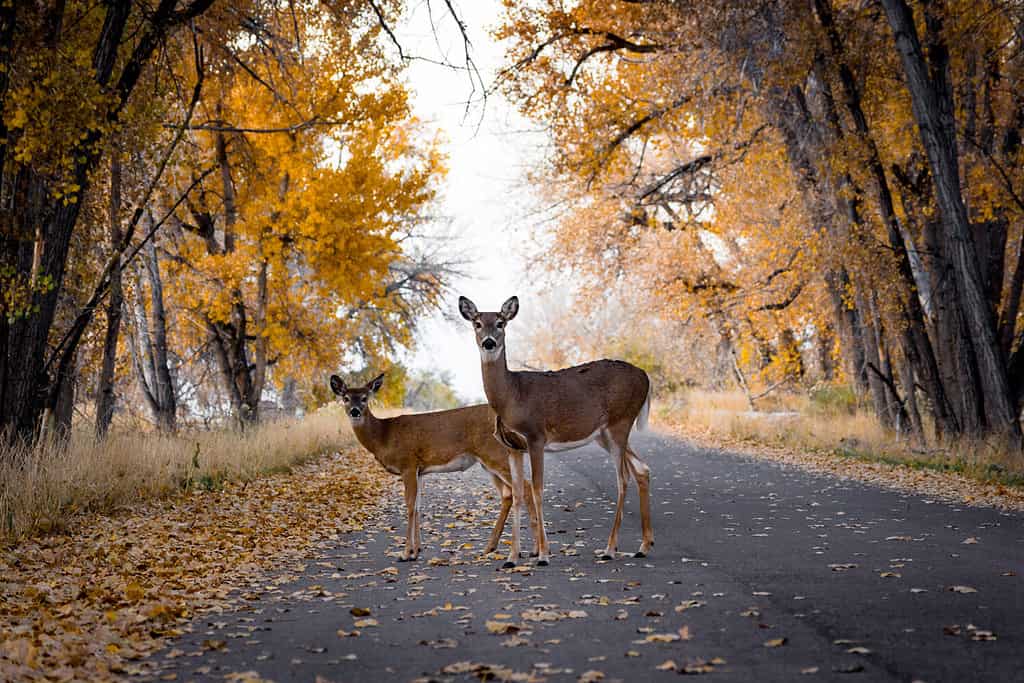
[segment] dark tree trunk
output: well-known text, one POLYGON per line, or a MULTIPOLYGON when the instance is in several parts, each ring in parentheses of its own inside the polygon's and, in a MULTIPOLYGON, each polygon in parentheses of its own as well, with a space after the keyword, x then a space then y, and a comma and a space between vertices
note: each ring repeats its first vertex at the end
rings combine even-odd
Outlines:
MULTIPOLYGON (((135 269, 137 280, 133 302, 134 316, 133 325, 134 333, 131 338, 132 357, 137 380, 153 421, 161 432, 174 432, 177 426, 176 419, 177 400, 176 391, 170 367, 162 279, 155 244, 151 241, 143 252, 143 265, 135 269), (148 314, 145 303, 145 284, 148 284, 150 309, 148 314)), ((146 216, 147 224, 153 220, 148 211, 146 216)))
POLYGON ((862 331, 857 308, 852 303, 845 300, 844 294, 851 286, 848 275, 844 268, 837 274, 826 274, 826 282, 840 339, 840 345, 843 351, 845 370, 858 397, 868 395, 869 389, 862 331))
POLYGON ((872 308, 863 295, 858 294, 857 308, 863 313, 862 320, 863 331, 861 336, 863 345, 869 390, 875 413, 882 425, 892 430, 895 426, 895 413, 890 402, 891 397, 884 380, 885 374, 882 366, 883 348, 881 342, 881 337, 872 308))
MULTIPOLYGON (((948 393, 941 380, 935 351, 927 335, 924 312, 919 294, 918 279, 911 264, 910 249, 904 237, 906 233, 900 224, 896 215, 890 186, 863 109, 861 91, 846 58, 844 45, 833 18, 830 0, 814 0, 816 13, 826 36, 842 89, 844 104, 854 124, 858 139, 866 148, 868 169, 874 185, 876 203, 887 233, 890 248, 897 261, 897 271, 903 284, 902 311, 903 323, 909 328, 909 335, 899 335, 903 355, 917 367, 929 392, 934 416, 940 432, 956 431, 958 426, 950 413, 948 393)), ((837 139, 842 139, 844 135, 837 116, 827 78, 822 77, 822 91, 826 101, 826 110, 833 132, 837 139)), ((854 225, 862 222, 857 198, 862 194, 851 178, 846 176, 844 184, 854 189, 854 199, 846 202, 854 225)))
POLYGON ((1001 351, 980 265, 978 252, 961 192, 953 102, 948 73, 950 56, 940 36, 941 24, 937 12, 942 10, 941 3, 926 4, 925 16, 929 40, 929 60, 925 58, 911 9, 904 0, 882 0, 901 60, 920 136, 929 160, 936 197, 942 218, 944 239, 955 276, 957 298, 961 303, 970 332, 979 371, 988 426, 993 432, 1003 434, 1015 448, 1020 445, 1021 432, 1015 403, 1011 396, 1007 370, 1001 351))
MULTIPOLYGON (((122 314, 123 302, 121 265, 119 260, 111 272, 110 289, 106 313, 107 320, 101 367, 97 390, 95 431, 98 439, 103 439, 106 435, 112 420, 116 400, 115 389, 115 375, 117 350, 122 314)), ((118 249, 122 239, 120 224, 121 192, 121 166, 119 150, 113 149, 111 153, 109 218, 109 241, 112 252, 118 249)))
MULTIPOLYGON (((3 138, 0 190, 11 194, 0 198, 3 253, 0 260, 14 272, 18 282, 33 284, 34 290, 26 313, 0 328, 5 336, 0 346, 6 353, 0 404, 0 434, 7 439, 34 439, 39 433, 44 412, 53 414, 74 371, 73 347, 48 362, 50 336, 61 291, 71 239, 86 194, 90 191, 89 178, 97 164, 105 133, 111 126, 96 126, 85 132, 71 154, 76 163, 64 179, 80 188, 71 195, 55 198, 51 177, 41 175, 24 162, 10 160, 6 133, 3 138)), ((93 78, 98 85, 113 92, 117 100, 107 115, 107 123, 115 125, 144 69, 170 30, 207 10, 214 0, 196 0, 179 9, 177 0, 163 0, 148 14, 130 55, 119 61, 119 47, 128 43, 124 34, 133 5, 129 0, 111 0, 105 3, 104 21, 92 54, 93 78), (116 81, 112 84, 114 67, 121 61, 124 65, 116 81)), ((5 3, 0 13, 0 59, 7 68, 19 11, 46 11, 31 3, 5 3)), ((59 12, 48 21, 53 28, 62 25, 59 12)), ((6 97, 6 75, 0 81, 0 96, 6 97)), ((59 32, 53 30, 51 38, 59 44, 59 32)))

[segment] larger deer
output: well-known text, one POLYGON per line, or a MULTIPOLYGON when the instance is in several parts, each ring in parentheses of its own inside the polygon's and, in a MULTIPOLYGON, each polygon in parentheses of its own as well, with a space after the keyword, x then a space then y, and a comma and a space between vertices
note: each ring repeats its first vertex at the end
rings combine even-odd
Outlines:
POLYGON ((485 552, 490 553, 496 549, 510 509, 513 517, 511 546, 504 568, 515 566, 520 550, 520 507, 525 500, 532 527, 536 527, 537 519, 530 489, 524 487, 522 454, 499 443, 494 437, 495 415, 488 405, 483 404, 450 410, 397 416, 393 418, 376 418, 369 408, 369 401, 383 386, 383 373, 361 388, 350 388, 339 376, 333 375, 329 379, 332 391, 341 398, 357 439, 386 470, 402 477, 407 515, 406 547, 401 559, 405 561, 417 559, 421 549, 419 496, 422 474, 465 471, 478 461, 489 474, 501 497, 502 505, 485 552))
POLYGON ((614 556, 629 478, 635 478, 639 491, 643 542, 635 556, 644 557, 653 545, 649 498, 650 474, 648 467, 629 446, 629 435, 635 423, 641 429, 645 427, 649 410, 650 382, 644 371, 626 362, 606 359, 556 371, 542 372, 513 372, 508 369, 505 348, 506 324, 516 316, 519 306, 517 296, 506 300, 499 312, 479 312, 475 304, 464 296, 458 300, 461 316, 473 324, 480 354, 484 389, 489 404, 496 414, 495 436, 508 446, 529 451, 533 496, 539 534, 539 565, 548 565, 549 551, 543 520, 542 500, 544 453, 573 449, 595 441, 611 455, 617 466, 618 497, 614 521, 603 557, 609 559, 614 556))

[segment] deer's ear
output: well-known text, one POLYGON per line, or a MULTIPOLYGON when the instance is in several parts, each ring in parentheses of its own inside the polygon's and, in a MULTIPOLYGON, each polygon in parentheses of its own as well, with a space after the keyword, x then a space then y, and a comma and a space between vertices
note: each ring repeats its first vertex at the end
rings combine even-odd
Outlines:
POLYGON ((517 296, 513 296, 504 302, 501 308, 501 315, 508 321, 512 320, 517 315, 519 308, 519 304, 517 296))
POLYGON ((464 319, 472 322, 478 316, 478 310, 475 304, 470 300, 464 296, 460 296, 458 305, 460 313, 464 319))
POLYGON ((345 383, 339 376, 335 375, 331 375, 330 380, 330 385, 333 392, 337 395, 342 395, 347 391, 347 387, 345 383))
POLYGON ((372 380, 371 380, 367 386, 370 391, 374 393, 379 392, 383 385, 385 373, 381 373, 376 377, 372 380))

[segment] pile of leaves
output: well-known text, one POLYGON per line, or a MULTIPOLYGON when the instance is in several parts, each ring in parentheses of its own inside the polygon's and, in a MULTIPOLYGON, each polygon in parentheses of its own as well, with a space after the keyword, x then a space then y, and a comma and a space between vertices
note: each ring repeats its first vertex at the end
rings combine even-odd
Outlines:
POLYGON ((215 491, 194 490, 175 499, 135 504, 110 516, 82 515, 64 535, 28 539, 0 554, 0 680, 94 680, 147 672, 144 657, 160 648, 199 612, 222 608, 236 601, 258 599, 266 571, 297 570, 316 542, 361 528, 396 481, 377 466, 371 455, 359 449, 349 449, 317 459, 290 472, 247 482, 228 482, 215 491))

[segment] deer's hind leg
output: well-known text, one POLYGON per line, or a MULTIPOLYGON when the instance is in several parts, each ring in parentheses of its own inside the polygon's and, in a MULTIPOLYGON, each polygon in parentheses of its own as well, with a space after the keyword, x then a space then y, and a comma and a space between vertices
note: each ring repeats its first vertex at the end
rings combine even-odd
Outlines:
POLYGON ((617 540, 623 514, 625 499, 630 475, 623 446, 619 442, 611 430, 605 429, 597 437, 598 444, 607 451, 612 458, 616 468, 617 482, 617 497, 615 515, 607 544, 601 556, 602 559, 613 559, 617 548, 617 540))
POLYGON ((419 478, 417 470, 412 470, 403 473, 404 497, 407 515, 406 546, 400 560, 407 561, 416 559, 418 552, 417 544, 413 541, 418 535, 418 492, 419 478))
POLYGON ((632 476, 636 480, 639 492, 642 533, 642 542, 639 550, 635 553, 635 557, 646 557, 654 543, 650 509, 650 467, 627 446, 625 450, 625 461, 632 476))

